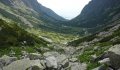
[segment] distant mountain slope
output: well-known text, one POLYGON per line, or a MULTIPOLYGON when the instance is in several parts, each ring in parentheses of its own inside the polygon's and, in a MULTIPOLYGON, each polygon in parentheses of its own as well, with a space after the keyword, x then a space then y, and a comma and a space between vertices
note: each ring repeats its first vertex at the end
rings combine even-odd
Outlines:
POLYGON ((69 42, 68 45, 71 46, 79 48, 77 51, 77 52, 81 52, 80 53, 78 57, 79 60, 84 63, 87 63, 87 70, 108 70, 106 69, 110 68, 114 70, 118 70, 120 67, 117 63, 120 62, 119 57, 118 60, 115 58, 119 56, 115 56, 116 54, 117 53, 111 55, 109 52, 115 52, 108 50, 110 49, 115 51, 116 53, 119 50, 120 50, 119 46, 120 47, 120 14, 120 1, 118 0, 92 0, 83 10, 81 14, 77 17, 70 21, 69 21, 68 25, 74 26, 85 29, 86 32, 91 33, 91 34, 82 38, 80 38, 76 40, 69 42), (109 58, 110 60, 110 62, 106 62, 106 60, 104 61, 105 58, 109 58), (104 62, 106 63, 100 63, 100 61, 104 62), (109 55, 107 56, 105 55, 109 53, 109 55), (113 48, 117 48, 116 50, 113 48), (113 47, 112 49, 110 48, 113 47), (112 61, 111 59, 112 57, 112 61), (108 68, 107 66, 108 64, 108 68), (117 67, 118 65, 118 69, 117 67))
POLYGON ((85 29, 89 31, 87 32, 95 32, 99 30, 105 26, 110 24, 112 22, 118 19, 120 19, 119 14, 120 16, 120 1, 118 0, 93 0, 91 1, 90 1, 88 5, 85 6, 80 15, 79 15, 75 18, 70 21, 68 21, 68 25, 73 26, 84 28, 87 28, 85 29))
POLYGON ((49 30, 54 30, 54 31, 56 30, 57 32, 57 27, 60 26, 59 22, 62 22, 67 20, 57 15, 56 13, 49 9, 43 6, 36 1, 38 0, 0 0, 0 18, 4 19, 8 21, 14 21, 18 23, 20 25, 25 28, 27 27, 38 28, 49 30))
MULTIPOLYGON (((1 0, 1 4, 2 3, 11 7, 18 9, 22 9, 26 10, 26 14, 28 9, 30 11, 31 10, 35 11, 41 15, 41 17, 51 18, 55 20, 58 20, 65 21, 65 19, 61 17, 54 12, 50 9, 43 6, 36 1, 38 0, 28 0, 30 1, 26 0, 1 0)), ((25 11, 24 10, 24 12, 25 12, 25 11)))

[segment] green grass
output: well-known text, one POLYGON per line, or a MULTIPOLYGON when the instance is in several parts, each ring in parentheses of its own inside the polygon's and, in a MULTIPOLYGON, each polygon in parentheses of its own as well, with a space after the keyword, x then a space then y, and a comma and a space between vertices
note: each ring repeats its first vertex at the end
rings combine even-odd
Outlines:
POLYGON ((97 45, 91 46, 88 48, 86 48, 82 55, 82 54, 78 58, 82 62, 84 62, 88 64, 88 66, 87 66, 87 70, 91 70, 91 69, 95 68, 101 65, 96 61, 96 62, 94 62, 91 60, 91 55, 96 55, 96 56, 99 56, 101 55, 107 50, 111 47, 111 44, 108 43, 100 43, 100 44, 96 44, 97 45), (93 48, 98 47, 99 49, 98 50, 93 50, 93 48), (98 46, 99 46, 99 47, 98 46))
POLYGON ((58 33, 50 31, 49 32, 41 29, 40 30, 36 29, 27 29, 27 31, 34 34, 38 36, 42 36, 52 40, 54 43, 62 43, 62 44, 73 40, 78 39, 78 36, 77 35, 67 34, 58 33))
POLYGON ((16 23, 11 22, 12 24, 6 22, 1 19, 0 20, 0 26, 2 29, 0 32, 0 45, 3 46, 15 46, 22 45, 24 44, 22 44, 25 40, 26 42, 24 45, 35 45, 36 43, 44 45, 47 45, 49 43, 47 42, 41 38, 37 37, 37 36, 30 33, 29 33, 23 29, 16 25, 18 24, 16 23))
MULTIPOLYGON (((13 55, 17 57, 20 58, 21 54, 22 56, 22 51, 26 51, 28 53, 32 53, 39 52, 34 48, 37 46, 7 46, 5 47, 5 46, 1 48, 0 46, 0 57, 4 55, 10 55, 11 51, 16 53, 13 55)), ((40 46, 36 45, 40 48, 42 46, 38 45, 40 46)))

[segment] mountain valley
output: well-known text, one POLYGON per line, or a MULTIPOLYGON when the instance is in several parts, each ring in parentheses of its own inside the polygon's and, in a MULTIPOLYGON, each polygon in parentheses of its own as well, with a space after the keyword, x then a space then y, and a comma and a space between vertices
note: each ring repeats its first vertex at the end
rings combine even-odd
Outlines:
POLYGON ((118 0, 91 0, 83 9, 80 15, 71 20, 68 20, 63 18, 50 9, 43 6, 35 0, 0 0, 0 70, 119 70, 120 68, 120 1, 118 0))

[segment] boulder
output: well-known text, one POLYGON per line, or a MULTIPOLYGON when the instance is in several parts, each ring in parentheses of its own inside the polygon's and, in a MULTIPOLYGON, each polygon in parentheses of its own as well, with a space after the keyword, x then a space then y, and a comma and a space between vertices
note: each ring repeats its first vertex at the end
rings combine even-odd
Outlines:
POLYGON ((116 45, 114 46, 109 49, 107 54, 110 60, 110 63, 113 68, 118 69, 120 68, 120 45, 116 45))
POLYGON ((17 60, 17 57, 10 57, 6 55, 5 55, 1 57, 0 60, 0 65, 6 66, 7 65, 8 65, 13 62, 17 60))
POLYGON ((57 69, 57 67, 58 67, 56 58, 53 56, 49 56, 45 59, 46 61, 46 67, 49 68, 57 69))
POLYGON ((52 56, 57 57, 61 55, 57 52, 53 52, 55 51, 51 52, 46 52, 42 55, 45 57, 52 56))
POLYGON ((96 54, 92 55, 91 56, 91 61, 93 61, 94 62, 97 58, 96 54))
POLYGON ((3 68, 5 65, 5 61, 1 59, 0 62, 0 68, 3 68))
POLYGON ((1 67, 0 70, 3 70, 1 67))
POLYGON ((66 55, 62 54, 60 55, 59 55, 56 57, 58 65, 59 64, 60 64, 66 59, 67 59, 66 55))
POLYGON ((98 67, 91 70, 106 70, 106 67, 103 65, 102 65, 98 67))
POLYGON ((3 65, 1 61, 0 63, 0 70, 4 69, 3 68, 3 65))
POLYGON ((61 65, 63 66, 61 67, 65 69, 69 67, 69 60, 67 59, 63 61, 61 65))
POLYGON ((106 65, 102 65, 94 69, 91 70, 115 70, 109 67, 104 66, 106 65))
POLYGON ((28 54, 28 52, 24 51, 20 52, 22 53, 21 59, 27 58, 28 54))
POLYGON ((2 68, 5 70, 25 70, 34 66, 36 66, 43 70, 45 68, 40 64, 40 60, 31 60, 27 58, 26 59, 18 60, 11 63, 11 64, 2 68))
POLYGON ((70 70, 86 70, 87 69, 87 65, 84 63, 80 63, 76 62, 74 63, 70 63, 70 70))
POLYGON ((50 49, 46 47, 41 47, 39 48, 38 49, 45 52, 47 51, 50 51, 50 49))
POLYGON ((44 60, 40 60, 41 65, 45 68, 46 68, 46 63, 45 65, 46 61, 44 60))

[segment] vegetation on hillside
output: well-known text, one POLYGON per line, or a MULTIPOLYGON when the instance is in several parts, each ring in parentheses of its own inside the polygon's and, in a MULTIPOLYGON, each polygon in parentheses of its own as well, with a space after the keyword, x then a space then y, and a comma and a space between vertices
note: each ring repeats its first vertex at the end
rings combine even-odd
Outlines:
POLYGON ((0 43, 1 47, 4 46, 10 46, 8 45, 12 46, 25 45, 35 45, 37 43, 42 45, 46 45, 47 43, 47 42, 30 33, 29 33, 23 29, 22 30, 19 26, 18 27, 16 23, 12 23, 12 24, 6 22, 1 19, 0 20, 0 43))

